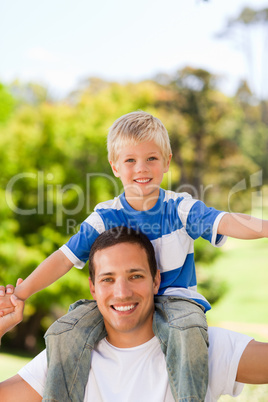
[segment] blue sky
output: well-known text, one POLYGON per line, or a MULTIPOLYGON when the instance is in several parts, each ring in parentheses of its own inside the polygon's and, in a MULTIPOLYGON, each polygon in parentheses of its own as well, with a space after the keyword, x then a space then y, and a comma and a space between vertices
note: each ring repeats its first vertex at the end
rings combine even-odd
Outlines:
MULTIPOLYGON (((44 1, 28 0, 0 0, 0 14, 1 18, 0 31, 0 81, 8 83, 15 79, 26 81, 38 81, 46 85, 56 95, 62 95, 73 89, 84 78, 95 76, 110 80, 125 81, 149 78, 160 72, 172 72, 187 65, 205 68, 222 76, 222 89, 227 92, 232 90, 237 79, 248 74, 243 54, 231 41, 215 39, 215 34, 223 28, 228 17, 237 16, 244 6, 250 6, 257 9, 268 6, 268 1, 256 0, 212 0, 205 2, 198 0, 68 0, 48 0, 44 1)), ((256 50, 260 41, 256 40, 256 50)))

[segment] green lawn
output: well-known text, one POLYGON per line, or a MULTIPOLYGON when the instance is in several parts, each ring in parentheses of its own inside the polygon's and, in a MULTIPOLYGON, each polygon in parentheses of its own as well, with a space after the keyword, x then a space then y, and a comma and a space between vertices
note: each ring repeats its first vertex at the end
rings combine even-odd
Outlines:
POLYGON ((31 358, 16 356, 8 354, 2 353, 0 353, 0 381, 2 381, 16 374, 18 370, 24 366, 27 362, 31 360, 31 358))
MULTIPOLYGON (((227 282, 229 289, 228 293, 217 303, 207 315, 209 325, 220 326, 248 334, 253 336, 258 340, 268 342, 268 317, 267 313, 268 303, 268 240, 244 241, 229 239, 225 246, 223 255, 209 269, 213 270, 213 273, 227 282)), ((12 356, 4 354, 0 354, 0 380, 7 378, 17 372, 29 359, 25 358, 12 356)), ((251 386, 247 385, 241 395, 234 400, 238 402, 268 402, 268 385, 260 386, 251 386)), ((228 402, 234 399, 226 396, 220 398, 220 402, 228 402)))
POLYGON ((268 317, 267 313, 268 301, 268 293, 267 289, 268 281, 268 242, 266 239, 245 241, 229 239, 224 248, 225 250, 223 256, 210 268, 216 276, 227 282, 229 290, 223 298, 208 312, 207 317, 210 325, 221 325, 226 326, 230 325, 236 328, 239 326, 248 333, 261 337, 264 340, 268 340, 268 317))
MULTIPOLYGON (((268 240, 263 240, 245 241, 229 239, 224 247, 224 254, 211 268, 216 276, 221 278, 227 282, 229 290, 226 294, 207 314, 209 325, 224 327, 253 336, 256 340, 268 342, 268 313, 267 315, 268 304, 268 240)), ((268 385, 262 385, 256 386, 250 385, 246 385, 241 395, 235 399, 227 396, 222 396, 219 402, 230 402, 235 400, 237 402, 268 402, 268 385)))

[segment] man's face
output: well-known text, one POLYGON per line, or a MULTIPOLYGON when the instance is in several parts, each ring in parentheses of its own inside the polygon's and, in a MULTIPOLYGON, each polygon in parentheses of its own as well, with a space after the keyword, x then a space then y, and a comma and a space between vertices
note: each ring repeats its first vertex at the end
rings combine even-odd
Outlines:
POLYGON ((153 280, 145 251, 139 244, 123 243, 96 252, 94 257, 95 275, 95 284, 89 279, 91 293, 93 297, 97 302, 99 309, 103 316, 106 329, 108 334, 107 338, 110 343, 118 347, 132 347, 146 342, 154 336, 152 329, 152 321, 154 309, 154 295, 157 294, 160 282, 160 275, 159 271, 153 280))

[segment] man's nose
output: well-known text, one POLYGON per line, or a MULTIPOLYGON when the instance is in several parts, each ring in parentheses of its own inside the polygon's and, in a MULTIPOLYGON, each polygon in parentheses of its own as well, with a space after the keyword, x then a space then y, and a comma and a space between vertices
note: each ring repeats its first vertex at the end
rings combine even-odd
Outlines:
POLYGON ((127 279, 123 278, 118 278, 115 283, 114 288, 114 297, 116 297, 122 299, 132 296, 132 292, 131 287, 127 279))

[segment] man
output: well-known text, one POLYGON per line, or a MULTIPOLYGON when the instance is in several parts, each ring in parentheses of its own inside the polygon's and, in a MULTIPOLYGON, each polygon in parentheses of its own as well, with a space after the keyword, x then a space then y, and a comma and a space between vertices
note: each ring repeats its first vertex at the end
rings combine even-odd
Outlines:
MULTIPOLYGON (((90 278, 89 283, 92 296, 97 302, 99 311, 94 302, 82 301, 76 303, 71 312, 54 323, 46 335, 47 353, 43 352, 12 378, 0 384, 0 400, 6 402, 15 401, 39 401, 43 400, 48 401, 118 401, 139 402, 151 400, 161 402, 170 402, 176 400, 176 391, 172 386, 172 377, 166 368, 161 337, 156 338, 153 331, 155 318, 157 314, 157 302, 155 311, 154 297, 157 293, 160 282, 160 275, 157 269, 152 245, 146 237, 126 228, 118 230, 109 230, 98 237, 92 248, 89 259, 90 278), (90 332, 87 320, 87 311, 95 311, 94 322, 90 322, 90 332), (94 338, 99 339, 100 334, 103 339, 98 344, 94 344, 94 338), (103 320, 99 318, 101 312, 103 320)), ((205 402, 216 401, 221 394, 226 393, 236 395, 241 391, 242 385, 236 382, 268 383, 268 345, 257 342, 246 336, 217 328, 209 330, 209 384, 205 402)), ((21 320, 23 303, 13 298, 15 312, 0 318, 0 336, 21 320)))

